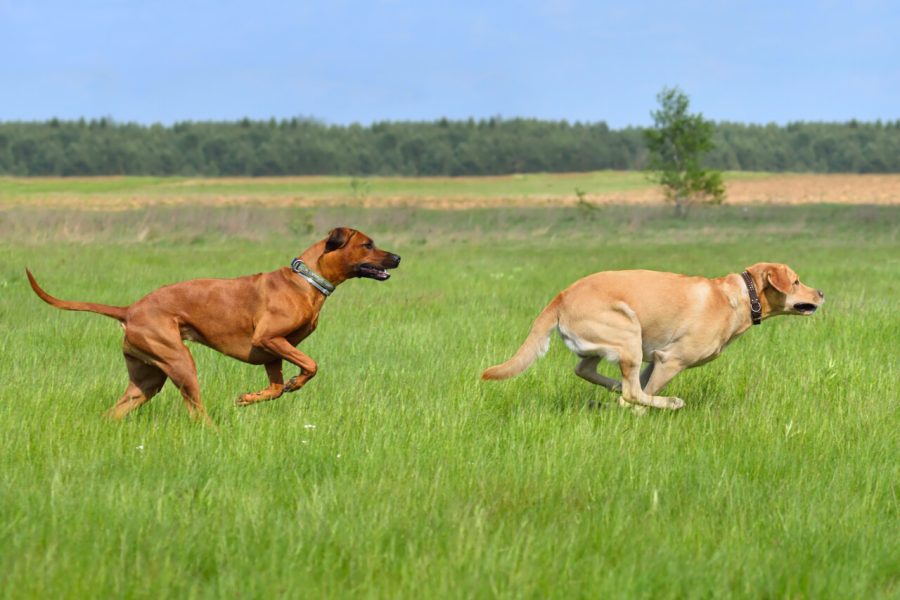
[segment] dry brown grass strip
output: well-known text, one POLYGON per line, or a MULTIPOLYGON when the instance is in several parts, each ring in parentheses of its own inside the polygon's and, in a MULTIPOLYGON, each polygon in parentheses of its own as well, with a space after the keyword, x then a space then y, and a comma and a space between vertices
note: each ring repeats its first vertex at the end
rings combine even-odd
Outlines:
MULTIPOLYGON (((420 195, 413 192, 390 195, 355 195, 348 193, 307 193, 302 186, 325 177, 287 177, 262 179, 242 178, 185 180, 183 186, 191 189, 190 193, 145 194, 139 193, 56 193, 18 197, 0 198, 0 209, 14 207, 64 208, 88 210, 127 210, 158 206, 196 206, 321 207, 337 206, 376 207, 412 207, 448 210, 461 210, 477 208, 527 206, 564 206, 577 204, 578 200, 574 194, 511 194, 507 196, 481 196, 466 194, 462 185, 457 193, 452 178, 429 178, 448 182, 446 192, 438 195, 420 195), (208 185, 220 185, 223 181, 236 184, 260 184, 260 194, 247 193, 246 189, 232 193, 220 190, 208 193, 196 190, 208 185), (297 183, 297 193, 281 194, 265 191, 265 186, 276 182, 282 185, 297 183)), ((727 182, 727 203, 741 205, 766 204, 813 204, 822 203, 860 205, 900 205, 900 174, 876 175, 772 174, 744 179, 733 179, 727 182)), ((665 203, 659 187, 649 185, 643 189, 587 194, 583 199, 595 205, 623 204, 628 205, 651 205, 665 203)), ((488 176, 485 180, 500 179, 488 176)))

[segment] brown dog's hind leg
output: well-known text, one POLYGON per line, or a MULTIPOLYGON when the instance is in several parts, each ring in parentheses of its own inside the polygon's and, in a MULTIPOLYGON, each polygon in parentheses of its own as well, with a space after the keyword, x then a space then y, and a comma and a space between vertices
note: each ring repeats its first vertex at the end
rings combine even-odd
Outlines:
POLYGON ((129 327, 127 335, 129 342, 151 358, 154 364, 164 372, 181 393, 185 404, 192 418, 203 421, 207 426, 215 427, 202 404, 195 363, 189 349, 183 344, 177 330, 171 335, 165 335, 165 331, 161 328, 151 331, 149 336, 144 328, 138 333, 136 327, 129 327))
POLYGON ((124 394, 118 402, 105 413, 107 417, 117 420, 121 419, 129 413, 148 401, 161 390, 167 378, 164 372, 157 367, 125 354, 125 359, 129 374, 129 384, 124 394))
POLYGON ((235 403, 239 406, 246 406, 257 402, 275 399, 282 395, 285 387, 283 382, 282 367, 282 360, 278 359, 264 365, 270 384, 267 388, 258 392, 242 394, 235 403))
POLYGON ((159 365, 181 392, 185 405, 194 420, 203 420, 206 425, 214 426, 202 403, 200 395, 200 387, 193 358, 186 346, 179 344, 183 350, 177 359, 168 361, 159 365))

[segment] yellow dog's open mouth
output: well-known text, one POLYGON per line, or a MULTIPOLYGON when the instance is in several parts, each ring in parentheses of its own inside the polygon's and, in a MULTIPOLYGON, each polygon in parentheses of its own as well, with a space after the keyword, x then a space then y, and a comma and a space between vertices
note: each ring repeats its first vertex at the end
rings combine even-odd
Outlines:
POLYGON ((794 310, 804 315, 810 315, 816 312, 818 306, 814 304, 810 303, 798 303, 793 306, 794 310))

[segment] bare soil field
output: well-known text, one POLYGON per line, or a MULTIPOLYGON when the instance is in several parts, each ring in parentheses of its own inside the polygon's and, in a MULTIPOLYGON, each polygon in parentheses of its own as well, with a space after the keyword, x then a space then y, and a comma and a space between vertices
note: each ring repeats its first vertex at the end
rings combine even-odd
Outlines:
POLYGON ((738 204, 764 203, 769 204, 809 204, 820 203, 843 204, 874 204, 883 205, 900 204, 900 175, 825 175, 791 174, 789 175, 774 175, 762 178, 731 181, 727 183, 728 202, 738 204))
MULTIPOLYGON (((900 204, 900 175, 812 174, 772 174, 750 179, 726 180, 727 195, 726 202, 730 204, 835 204, 858 205, 862 204, 891 205, 900 204)), ((659 187, 654 186, 640 190, 586 195, 586 200, 601 204, 657 204, 665 201, 659 187)), ((562 198, 563 201, 576 202, 575 198, 562 198)))
MULTIPOLYGON (((736 205, 767 204, 792 205, 813 204, 874 205, 900 205, 900 175, 866 175, 776 174, 750 179, 741 179, 726 181, 727 194, 726 203, 736 205)), ((580 200, 574 195, 558 196, 535 194, 525 196, 495 198, 473 198, 453 196, 421 198, 417 201, 431 208, 458 209, 512 205, 575 205, 580 200)), ((665 203, 664 195, 658 186, 649 186, 643 189, 586 193, 583 200, 599 205, 612 204, 629 204, 652 205, 665 203)), ((408 204, 411 199, 407 197, 369 198, 372 206, 382 205, 385 200, 392 204, 408 204)))

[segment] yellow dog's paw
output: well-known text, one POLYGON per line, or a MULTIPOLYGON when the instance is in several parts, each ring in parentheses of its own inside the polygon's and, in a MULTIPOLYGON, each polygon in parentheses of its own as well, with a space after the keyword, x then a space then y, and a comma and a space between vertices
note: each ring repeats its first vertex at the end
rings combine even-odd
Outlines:
POLYGON ((623 396, 618 396, 618 402, 619 406, 631 410, 634 415, 641 416, 647 414, 647 407, 642 405, 631 403, 625 400, 623 396))
POLYGON ((667 408, 674 410, 679 410, 685 406, 685 402, 681 399, 677 397, 667 397, 667 408))

